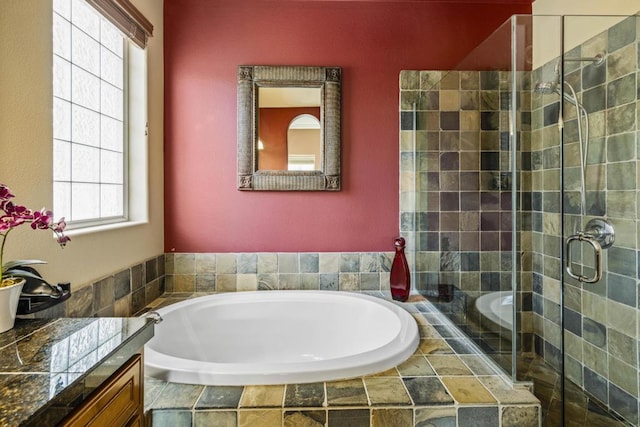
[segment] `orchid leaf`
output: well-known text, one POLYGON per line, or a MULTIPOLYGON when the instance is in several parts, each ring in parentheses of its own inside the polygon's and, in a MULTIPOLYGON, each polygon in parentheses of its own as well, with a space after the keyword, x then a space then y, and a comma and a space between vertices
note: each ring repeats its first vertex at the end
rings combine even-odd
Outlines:
POLYGON ((5 263, 2 267, 2 270, 3 274, 14 268, 18 267, 22 267, 32 265, 42 264, 46 264, 46 262, 41 260, 16 260, 5 263))
POLYGON ((4 272, 4 275, 8 277, 13 277, 32 278, 40 281, 44 281, 44 279, 40 276, 29 271, 17 269, 12 269, 4 272))

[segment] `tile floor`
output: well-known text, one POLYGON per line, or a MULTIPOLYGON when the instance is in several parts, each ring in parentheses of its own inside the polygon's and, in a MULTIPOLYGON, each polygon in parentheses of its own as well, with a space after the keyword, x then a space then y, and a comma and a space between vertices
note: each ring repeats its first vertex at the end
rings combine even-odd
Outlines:
MULTIPOLYGON (((562 397, 562 377, 540 357, 534 354, 521 355, 517 362, 519 369, 519 377, 533 383, 535 395, 541 402, 542 416, 542 427, 550 427, 563 426, 562 420, 563 416, 562 411, 563 402, 562 397)), ((577 385, 567 381, 565 385, 564 401, 566 402, 565 409, 565 419, 564 426, 587 427, 622 427, 631 425, 617 419, 585 394, 577 385)))

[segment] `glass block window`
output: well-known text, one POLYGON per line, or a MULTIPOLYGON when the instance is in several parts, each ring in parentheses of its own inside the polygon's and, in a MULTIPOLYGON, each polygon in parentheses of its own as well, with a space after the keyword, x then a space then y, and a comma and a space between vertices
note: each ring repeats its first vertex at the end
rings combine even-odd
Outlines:
POLYGON ((125 162, 127 158, 125 84, 127 38, 112 24, 104 18, 83 0, 53 0, 53 91, 54 209, 56 216, 64 216, 71 226, 126 220, 126 171, 125 162))

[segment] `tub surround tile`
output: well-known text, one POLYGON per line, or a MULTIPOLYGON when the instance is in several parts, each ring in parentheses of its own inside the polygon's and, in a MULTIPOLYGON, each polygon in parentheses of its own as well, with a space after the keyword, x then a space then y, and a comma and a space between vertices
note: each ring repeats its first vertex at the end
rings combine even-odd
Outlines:
POLYGON ((340 264, 340 253, 319 253, 319 273, 335 273, 339 272, 340 264))
POLYGON ((154 409, 189 409, 193 408, 206 386, 184 384, 168 383, 154 403, 154 409))
POLYGON ((335 427, 370 427, 370 414, 368 409, 348 409, 343 410, 328 410, 328 425, 335 427))
POLYGON ((300 253, 300 273, 319 273, 319 253, 300 253))
POLYGON ((386 409, 373 409, 371 412, 371 427, 413 427, 413 411, 410 409, 386 409))
POLYGON ((395 367, 375 374, 370 375, 373 377, 395 377, 399 376, 399 373, 395 367))
POLYGON ((441 379, 457 403, 497 403, 496 399, 491 394, 482 384, 479 380, 473 377, 442 377, 441 379))
POLYGON ((283 404, 285 385, 264 385, 262 386, 245 386, 240 402, 239 407, 281 407, 283 404))
POLYGON ((398 370, 402 376, 435 376, 435 372, 424 356, 420 355, 412 356, 406 361, 397 367, 398 370))
POLYGON ((303 426, 308 427, 323 427, 326 422, 326 411, 284 411, 283 427, 290 427, 303 426))
MULTIPOLYGON (((455 425, 460 416, 456 411, 465 407, 491 409, 503 415, 503 420, 522 419, 540 408, 538 401, 526 389, 513 387, 494 364, 481 354, 467 354, 459 356, 454 353, 424 355, 423 350, 447 343, 430 321, 434 321, 442 333, 451 334, 454 329, 447 318, 440 315, 429 301, 421 300, 401 305, 412 314, 419 326, 422 341, 430 340, 399 366, 360 378, 321 383, 263 386, 228 387, 175 384, 147 378, 146 382, 151 381, 145 401, 145 408, 154 414, 153 419, 174 420, 178 417, 192 417, 193 425, 212 426, 216 425, 271 426, 377 426, 400 427, 406 426, 455 425), (513 407, 524 408, 522 414, 516 408, 505 414, 504 409, 513 407)), ((154 306, 198 296, 198 294, 165 294, 154 306)), ((367 294, 390 299, 384 292, 375 291, 367 294)), ((483 421, 489 414, 482 413, 483 421)))
POLYGON ((420 408, 415 411, 415 426, 418 427, 433 427, 431 426, 454 427, 457 425, 457 415, 455 407, 447 407, 445 408, 420 408))
POLYGON ((444 339, 421 339, 420 341, 419 348, 422 353, 426 355, 439 354, 453 354, 454 352, 444 339))
POLYGON ((540 416, 538 408, 531 406, 520 407, 514 406, 502 409, 502 427, 539 427, 539 420, 540 416))
POLYGON ((237 263, 235 254, 225 253, 216 254, 216 272, 220 274, 233 274, 237 273, 237 263))
POLYGON ((149 410, 152 406, 152 405, 161 393, 168 383, 165 381, 151 377, 145 377, 144 381, 144 399, 145 411, 149 410))
POLYGON ((243 390, 243 386, 206 386, 197 401, 194 409, 205 409, 236 408, 238 407, 243 390))
POLYGON ((299 273, 299 268, 298 253, 278 253, 278 273, 299 273))
POLYGON ((255 253, 243 253, 237 255, 237 273, 242 274, 257 274, 257 263, 258 255, 255 253))
POLYGON ((261 410, 239 411, 237 414, 238 422, 237 427, 252 427, 256 426, 267 427, 280 427, 283 425, 282 416, 282 411, 269 409, 270 410, 261 410))
POLYGON ((427 359, 438 375, 472 375, 472 373, 457 355, 429 355, 427 359))
POLYGON ((326 383, 327 399, 327 404, 330 406, 364 406, 368 404, 367 394, 362 379, 355 379, 351 380, 337 381, 326 383))
POLYGON ((402 379, 415 405, 431 406, 434 405, 451 405, 455 403, 453 399, 440 380, 435 377, 407 377, 402 379))
POLYGON ((184 253, 178 253, 173 255, 173 263, 171 271, 172 271, 176 274, 194 274, 196 271, 197 258, 196 254, 184 253))
POLYGON ((530 403, 531 395, 531 391, 523 387, 515 387, 508 383, 502 378, 494 376, 482 376, 478 378, 482 383, 491 393, 499 401, 504 404, 525 404, 530 403))
MULTIPOLYGON (((235 411, 200 411, 194 413, 193 422, 194 427, 236 427, 237 423, 237 415, 235 411)), ((172 424, 171 427, 177 426, 183 424, 172 424)), ((155 426, 155 418, 154 420, 153 426, 155 426)))
POLYGON ((324 405, 325 399, 324 383, 312 383, 308 384, 292 384, 286 385, 285 402, 285 406, 290 407, 321 407, 324 405))
POLYGON ((371 406, 411 405, 411 400, 404 387, 401 378, 384 378, 368 377, 364 379, 371 406))
MULTIPOLYGON (((211 275, 217 273, 216 262, 216 254, 210 253, 196 253, 195 256, 195 274, 211 275)), ((176 271, 172 269, 167 268, 168 271, 176 271)))
POLYGON ((257 271, 259 274, 278 273, 278 257, 276 253, 258 253, 257 267, 257 271))
POLYGON ((190 411, 178 410, 154 410, 151 416, 151 424, 155 427, 165 427, 186 426, 190 426, 192 423, 192 414, 190 411))

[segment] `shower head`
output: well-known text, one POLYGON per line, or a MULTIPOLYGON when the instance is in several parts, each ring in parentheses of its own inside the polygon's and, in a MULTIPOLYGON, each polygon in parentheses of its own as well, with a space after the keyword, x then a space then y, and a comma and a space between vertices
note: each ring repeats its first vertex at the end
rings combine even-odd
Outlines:
POLYGON ((542 95, 547 94, 557 93, 558 91, 558 83, 556 82, 546 81, 548 82, 540 82, 535 85, 534 90, 537 93, 544 94, 542 95))
MULTIPOLYGON (((564 99, 579 108, 583 108, 581 104, 576 100, 575 93, 572 89, 572 94, 566 93, 561 93, 558 82, 546 81, 548 82, 538 82, 534 88, 534 92, 544 95, 554 94, 562 95, 564 99)), ((565 82, 563 83, 569 87, 571 87, 569 83, 565 82)))

